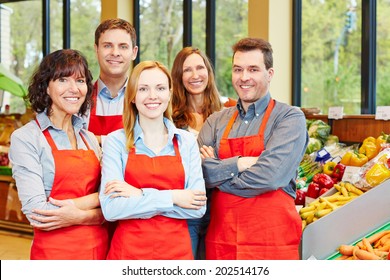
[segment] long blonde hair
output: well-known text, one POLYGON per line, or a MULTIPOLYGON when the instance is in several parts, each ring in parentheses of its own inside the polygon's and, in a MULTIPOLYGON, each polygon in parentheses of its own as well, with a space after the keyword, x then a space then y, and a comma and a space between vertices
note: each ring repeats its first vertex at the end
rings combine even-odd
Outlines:
MULTIPOLYGON (((138 114, 138 110, 134 102, 138 89, 139 78, 142 72, 145 70, 157 68, 159 69, 167 76, 169 84, 169 90, 172 91, 172 79, 169 70, 161 63, 157 61, 143 61, 134 67, 131 74, 127 84, 126 89, 124 101, 124 109, 122 118, 126 137, 126 148, 129 150, 134 147, 134 128, 136 120, 138 114)), ((164 113, 164 117, 172 121, 172 108, 171 101, 169 101, 167 108, 164 113)))

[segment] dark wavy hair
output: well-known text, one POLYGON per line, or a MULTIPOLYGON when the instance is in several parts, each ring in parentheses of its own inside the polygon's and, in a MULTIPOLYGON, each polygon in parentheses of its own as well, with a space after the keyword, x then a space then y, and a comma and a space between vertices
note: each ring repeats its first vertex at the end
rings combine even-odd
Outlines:
POLYGON ((215 112, 220 110, 224 107, 220 99, 220 95, 216 86, 214 75, 214 70, 207 56, 197 48, 189 46, 184 48, 176 55, 171 72, 173 84, 173 94, 172 99, 173 113, 172 117, 175 124, 178 128, 183 128, 194 125, 195 120, 190 111, 188 93, 183 83, 182 77, 183 75, 183 65, 188 56, 192 54, 198 54, 204 61, 208 74, 208 83, 204 93, 204 102, 203 119, 206 120, 208 116, 215 112))
POLYGON ((92 104, 92 92, 93 86, 92 82, 93 80, 92 75, 88 67, 88 63, 86 59, 79 51, 71 49, 62 49, 53 52, 45 56, 31 78, 28 90, 28 98, 32 108, 35 112, 40 113, 46 110, 48 115, 51 115, 52 98, 46 93, 50 81, 54 81, 62 77, 69 77, 75 74, 79 74, 85 78, 88 89, 85 101, 80 108, 79 114, 84 115, 92 104))

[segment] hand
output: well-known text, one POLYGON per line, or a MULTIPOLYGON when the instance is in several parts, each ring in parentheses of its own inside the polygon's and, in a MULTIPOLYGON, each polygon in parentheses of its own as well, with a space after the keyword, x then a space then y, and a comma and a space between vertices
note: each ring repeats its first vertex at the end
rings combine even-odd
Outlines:
POLYGON ((204 191, 196 190, 172 190, 173 202, 176 205, 183 208, 190 209, 199 209, 206 204, 206 200, 207 200, 206 194, 204 191))
POLYGON ((82 224, 84 216, 84 211, 77 208, 71 199, 63 200, 58 200, 50 197, 49 202, 59 207, 58 209, 49 210, 35 209, 32 212, 34 213, 30 215, 30 218, 40 223, 36 223, 32 222, 31 225, 35 228, 45 231, 49 231, 78 224, 82 224))
POLYGON ((113 194, 109 197, 111 198, 120 197, 141 196, 142 196, 142 190, 131 185, 126 182, 117 180, 112 180, 114 181, 111 181, 106 184, 104 194, 108 195, 109 194, 113 194))
POLYGON ((214 149, 213 147, 204 145, 200 148, 201 157, 202 159, 209 158, 215 158, 214 149))
POLYGON ((242 172, 249 168, 257 162, 258 158, 259 157, 239 157, 237 163, 237 165, 239 172, 242 172))

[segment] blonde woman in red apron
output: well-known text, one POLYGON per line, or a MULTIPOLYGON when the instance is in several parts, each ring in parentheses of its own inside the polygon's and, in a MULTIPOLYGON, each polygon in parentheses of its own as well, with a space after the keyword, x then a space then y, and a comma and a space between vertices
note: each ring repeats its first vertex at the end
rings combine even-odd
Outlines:
POLYGON ((269 85, 274 73, 272 66, 272 49, 269 43, 261 39, 245 38, 233 46, 234 53, 233 60, 232 83, 239 97, 237 108, 230 108, 214 114, 207 119, 198 137, 198 141, 202 155, 206 185, 211 188, 215 188, 211 201, 211 217, 206 239, 206 259, 299 259, 299 245, 301 234, 301 221, 294 204, 296 171, 306 148, 308 140, 305 117, 299 109, 276 101, 269 96, 269 85))
POLYGON ((153 61, 143 61, 133 69, 126 91, 123 122, 125 127, 108 135, 103 146, 102 177, 100 197, 103 212, 107 221, 119 221, 113 237, 107 259, 152 259, 157 260, 182 259, 180 260, 193 259, 190 237, 186 219, 201 218, 205 214, 206 195, 199 151, 195 138, 191 133, 176 128, 171 120, 171 108, 170 103, 172 82, 169 72, 161 63, 153 61))
POLYGON ((92 87, 92 78, 88 70, 87 60, 78 52, 74 50, 59 50, 46 56, 33 76, 28 95, 32 108, 38 113, 36 118, 14 132, 11 138, 10 156, 13 166, 13 173, 22 205, 22 209, 34 228, 34 237, 31 249, 31 259, 50 260, 71 260, 82 259, 86 260, 105 259, 108 251, 108 234, 106 228, 102 225, 104 221, 97 193, 100 181, 100 147, 94 135, 83 128, 83 120, 77 115, 85 113, 91 101, 92 87))

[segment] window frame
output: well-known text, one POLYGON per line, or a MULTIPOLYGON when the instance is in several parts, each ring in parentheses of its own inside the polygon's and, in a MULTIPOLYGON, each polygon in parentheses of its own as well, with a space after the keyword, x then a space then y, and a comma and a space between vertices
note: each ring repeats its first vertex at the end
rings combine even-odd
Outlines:
MULTIPOLYGON (((361 114, 375 114, 376 110, 376 23, 377 25, 376 18, 377 0, 362 0, 362 22, 361 47, 362 51, 361 56, 361 114)), ((302 40, 302 0, 293 0, 293 41, 292 58, 293 62, 292 69, 292 101, 293 105, 300 107, 302 106, 301 102, 302 100, 301 96, 302 92, 301 83, 302 80, 301 73, 302 62, 301 64, 302 54, 301 44, 302 40)))

